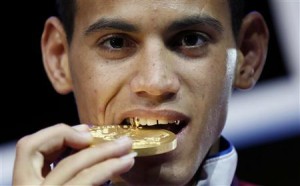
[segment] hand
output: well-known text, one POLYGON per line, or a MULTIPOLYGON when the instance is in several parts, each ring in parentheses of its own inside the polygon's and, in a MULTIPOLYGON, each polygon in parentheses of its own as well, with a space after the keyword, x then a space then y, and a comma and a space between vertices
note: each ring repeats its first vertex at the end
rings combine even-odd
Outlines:
POLYGON ((115 141, 97 145, 91 148, 87 148, 92 142, 92 137, 88 130, 87 125, 79 125, 75 127, 70 127, 64 124, 59 124, 40 131, 31 135, 24 137, 17 143, 15 164, 14 166, 13 185, 101 185, 113 177, 128 171, 134 164, 134 157, 136 154, 130 152, 132 145, 132 141, 127 137, 122 138, 115 141), (79 151, 63 159, 51 170, 51 164, 60 157, 68 147, 79 151))

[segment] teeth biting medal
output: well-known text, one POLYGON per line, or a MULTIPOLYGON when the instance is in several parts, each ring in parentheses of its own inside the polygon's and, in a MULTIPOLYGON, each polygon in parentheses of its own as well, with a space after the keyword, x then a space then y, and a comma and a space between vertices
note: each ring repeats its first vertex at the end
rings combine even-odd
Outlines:
MULTIPOLYGON (((133 142, 132 150, 137 152, 138 156, 148 156, 160 154, 165 153, 171 151, 175 149, 177 145, 177 141, 176 136, 173 132, 163 129, 157 129, 140 125, 139 120, 135 118, 133 123, 129 125, 94 125, 90 127, 90 132, 94 138, 92 146, 96 144, 115 140, 122 136, 127 136, 131 138, 133 142)), ((174 124, 178 125, 180 121, 174 121, 174 124)))

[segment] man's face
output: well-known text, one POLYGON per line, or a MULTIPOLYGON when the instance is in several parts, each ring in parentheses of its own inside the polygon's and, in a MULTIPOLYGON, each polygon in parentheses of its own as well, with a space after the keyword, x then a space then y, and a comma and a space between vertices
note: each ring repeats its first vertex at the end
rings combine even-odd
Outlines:
MULTIPOLYGON (((137 158, 134 168, 124 176, 125 179, 137 182, 141 181, 146 182, 170 184, 184 184, 192 178, 213 143, 218 139, 225 122, 228 98, 230 94, 233 80, 236 56, 234 39, 232 34, 229 8, 226 0, 172 0, 118 0, 78 0, 73 38, 69 50, 69 63, 74 92, 76 99, 81 122, 100 125, 105 124, 119 124, 128 119, 137 117, 142 124, 162 123, 174 123, 174 121, 181 121, 177 133, 178 144, 175 150, 166 154, 143 158, 137 158)), ((172 131, 175 125, 169 124, 172 131)))

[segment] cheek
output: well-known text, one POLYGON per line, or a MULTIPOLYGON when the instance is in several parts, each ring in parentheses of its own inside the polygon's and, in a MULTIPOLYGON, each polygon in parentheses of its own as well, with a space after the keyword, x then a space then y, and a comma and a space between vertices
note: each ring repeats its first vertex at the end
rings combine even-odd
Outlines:
MULTIPOLYGON (((223 99, 227 100, 229 93, 231 89, 233 79, 234 69, 235 59, 234 61, 235 56, 234 52, 228 51, 222 55, 220 55, 216 58, 214 60, 212 64, 207 71, 210 74, 206 74, 209 78, 206 85, 210 87, 211 93, 215 95, 218 101, 218 99, 224 100, 223 99)), ((226 51, 226 49, 225 49, 221 51, 226 51)))
POLYGON ((226 65, 224 61, 215 61, 215 64, 211 64, 199 67, 194 68, 187 76, 191 76, 191 74, 195 74, 191 77, 193 77, 189 83, 190 89, 191 87, 191 92, 195 93, 197 95, 197 99, 201 99, 202 101, 208 99, 215 99, 226 92, 230 84, 228 80, 227 73, 227 69, 226 65))
POLYGON ((226 56, 224 55, 209 61, 203 63, 202 67, 197 67, 198 71, 197 75, 194 76, 192 83, 194 85, 190 85, 191 90, 194 92, 193 98, 197 100, 194 106, 198 111, 195 116, 204 123, 203 127, 207 127, 205 130, 212 132, 216 135, 221 131, 225 122, 227 110, 227 104, 231 89, 232 76, 228 75, 228 69, 227 65, 226 56), (217 124, 220 127, 216 127, 217 124))
POLYGON ((80 118, 84 121, 88 120, 90 122, 99 124, 110 123, 114 121, 108 121, 109 117, 108 116, 113 114, 114 109, 113 108, 118 102, 119 94, 124 88, 126 79, 128 75, 122 72, 126 71, 130 72, 127 66, 118 67, 118 64, 107 63, 104 61, 96 61, 90 62, 91 66, 85 66, 77 68, 74 72, 74 93, 76 97, 80 118))
POLYGON ((92 78, 84 78, 82 75, 80 79, 80 77, 76 78, 77 79, 74 83, 74 94, 77 106, 79 117, 81 122, 88 123, 93 123, 93 124, 98 121, 95 120, 98 120, 96 116, 97 114, 97 105, 99 104, 97 98, 99 95, 99 91, 97 87, 96 87, 92 78))
POLYGON ((77 54, 79 55, 74 55, 72 59, 71 58, 72 65, 70 66, 72 79, 73 88, 73 92, 75 97, 76 102, 79 116, 81 122, 88 123, 93 123, 98 122, 97 116, 97 112, 99 112, 97 105, 99 105, 99 100, 98 98, 101 93, 101 85, 98 81, 98 76, 95 69, 95 65, 88 59, 82 54, 77 54))
POLYGON ((206 93, 208 97, 208 103, 207 108, 209 108, 208 111, 208 123, 210 123, 211 124, 207 126, 213 135, 212 136, 219 136, 224 126, 226 120, 228 101, 231 90, 231 78, 228 74, 227 65, 222 62, 224 65, 216 67, 214 67, 212 71, 216 74, 215 76, 211 76, 212 82, 207 85, 209 87, 206 93))

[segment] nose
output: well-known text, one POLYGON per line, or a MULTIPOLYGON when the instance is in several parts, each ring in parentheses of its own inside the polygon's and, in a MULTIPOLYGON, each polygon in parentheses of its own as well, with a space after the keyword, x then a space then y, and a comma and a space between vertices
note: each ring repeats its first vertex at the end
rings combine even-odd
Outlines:
POLYGON ((133 78, 131 82, 131 88, 133 92, 137 95, 141 97, 148 97, 164 99, 169 99, 173 97, 178 92, 180 87, 180 83, 178 75, 174 66, 174 63, 172 55, 162 42, 157 40, 155 41, 149 41, 141 50, 137 63, 138 65, 134 68, 137 68, 137 72, 133 78))

